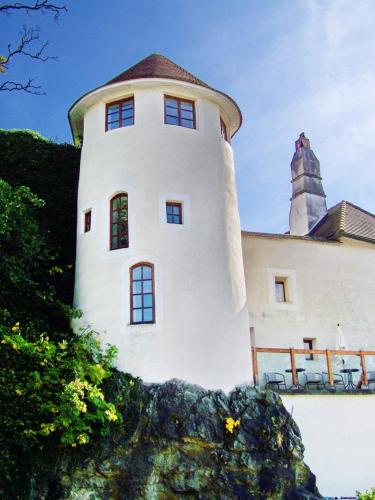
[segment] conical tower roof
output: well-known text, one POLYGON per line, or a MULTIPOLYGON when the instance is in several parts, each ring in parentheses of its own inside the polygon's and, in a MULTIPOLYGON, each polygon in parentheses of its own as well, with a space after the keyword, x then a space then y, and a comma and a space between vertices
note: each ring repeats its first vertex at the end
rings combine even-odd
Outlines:
POLYGON ((106 83, 106 85, 142 78, 163 78, 183 81, 205 87, 210 88, 207 84, 163 55, 155 53, 148 56, 137 63, 106 83))

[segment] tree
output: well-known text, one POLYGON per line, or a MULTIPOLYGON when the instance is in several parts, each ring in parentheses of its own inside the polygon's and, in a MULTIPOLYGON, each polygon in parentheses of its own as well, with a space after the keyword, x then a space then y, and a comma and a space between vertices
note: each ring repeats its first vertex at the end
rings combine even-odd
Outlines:
MULTIPOLYGON (((28 27, 24 25, 22 30, 19 35, 19 41, 14 45, 8 44, 6 51, 0 55, 0 73, 4 74, 8 72, 11 65, 17 57, 24 56, 38 61, 45 62, 51 59, 56 59, 56 57, 46 55, 46 49, 49 45, 49 41, 43 41, 40 36, 41 30, 37 27, 28 27)), ((26 13, 37 12, 52 14, 57 22, 62 11, 67 11, 65 6, 56 5, 46 0, 35 0, 30 4, 14 2, 9 4, 0 4, 0 14, 9 15, 13 12, 21 11, 26 13)), ((0 83, 0 91, 23 91, 34 94, 39 95, 43 93, 40 85, 35 85, 33 79, 29 77, 24 82, 17 82, 10 80, 6 80, 0 83)))
POLYGON ((81 455, 99 444, 122 419, 123 407, 128 404, 140 382, 123 373, 123 385, 116 395, 107 397, 105 386, 113 375, 112 367, 117 350, 113 347, 102 348, 95 332, 88 328, 74 334, 68 324, 58 324, 55 317, 65 319, 70 308, 58 301, 51 279, 55 272, 60 273, 54 264, 53 255, 48 251, 34 214, 44 203, 25 186, 13 188, 0 178, 0 424, 0 498, 29 498, 33 484, 48 483, 62 456, 81 455), (64 332, 59 326, 66 326, 64 332))

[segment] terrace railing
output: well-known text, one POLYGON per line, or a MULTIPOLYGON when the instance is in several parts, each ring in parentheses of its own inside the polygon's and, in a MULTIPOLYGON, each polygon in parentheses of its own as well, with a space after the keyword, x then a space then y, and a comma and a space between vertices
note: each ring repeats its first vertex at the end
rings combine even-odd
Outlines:
POLYGON ((359 350, 347 350, 325 349, 309 349, 287 348, 278 348, 252 347, 253 377, 255 385, 259 385, 259 374, 258 353, 283 354, 289 354, 290 360, 290 366, 293 385, 297 385, 298 381, 296 365, 296 355, 302 354, 309 355, 321 355, 325 356, 328 378, 328 384, 332 387, 334 387, 334 373, 332 363, 332 356, 355 356, 359 357, 362 384, 368 386, 368 379, 366 367, 366 356, 375 356, 375 351, 359 350))

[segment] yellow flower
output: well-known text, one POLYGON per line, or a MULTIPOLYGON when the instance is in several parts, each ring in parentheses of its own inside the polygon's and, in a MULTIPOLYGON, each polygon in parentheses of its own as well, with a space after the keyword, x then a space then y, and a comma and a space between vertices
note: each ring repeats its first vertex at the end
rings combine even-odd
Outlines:
POLYGON ((12 332, 18 332, 20 329, 20 323, 18 322, 11 328, 12 332))
POLYGON ((88 436, 83 434, 82 434, 78 436, 78 442, 81 444, 86 444, 89 440, 88 436))
POLYGON ((62 340, 64 341, 58 343, 59 348, 62 350, 63 350, 67 349, 68 343, 66 340, 62 340))
POLYGON ((17 390, 15 391, 18 396, 20 396, 24 393, 19 389, 15 389, 17 390))
POLYGON ((109 409, 105 410, 105 412, 106 415, 108 420, 111 421, 116 421, 118 418, 116 414, 113 409, 109 409))
POLYGON ((235 428, 240 426, 240 419, 235 420, 231 417, 227 417, 225 421, 225 427, 227 431, 228 432, 232 434, 233 434, 235 428))

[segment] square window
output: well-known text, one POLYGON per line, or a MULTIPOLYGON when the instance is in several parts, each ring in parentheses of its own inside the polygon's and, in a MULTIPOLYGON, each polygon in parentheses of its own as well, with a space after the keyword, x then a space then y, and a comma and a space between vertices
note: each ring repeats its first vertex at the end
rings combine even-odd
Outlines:
POLYGON ((165 96, 164 100, 164 104, 165 122, 166 124, 182 126, 182 127, 194 129, 196 128, 195 110, 195 104, 193 101, 185 100, 175 97, 169 96, 165 96))
POLYGON ((127 126, 134 125, 134 97, 129 97, 131 98, 124 99, 114 103, 107 104, 106 109, 106 131, 127 126))
POLYGON ((182 224, 182 203, 180 202, 166 202, 166 207, 167 223, 174 224, 182 224))

